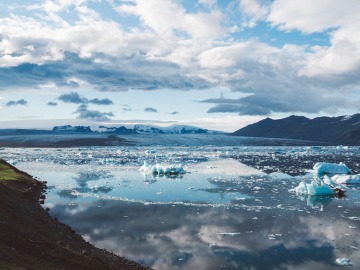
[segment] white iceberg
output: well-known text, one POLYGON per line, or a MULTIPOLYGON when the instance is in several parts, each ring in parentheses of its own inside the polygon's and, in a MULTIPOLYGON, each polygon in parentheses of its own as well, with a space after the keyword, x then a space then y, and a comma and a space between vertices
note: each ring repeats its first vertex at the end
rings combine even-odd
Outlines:
POLYGON ((335 175, 331 177, 331 180, 336 183, 339 184, 360 184, 360 174, 356 174, 358 175, 335 175))
POLYGON ((345 257, 341 258, 337 258, 336 260, 336 263, 340 264, 338 265, 347 266, 353 266, 353 264, 350 259, 349 259, 345 257))
POLYGON ((323 179, 324 183, 328 185, 333 188, 338 187, 339 187, 338 185, 339 183, 333 181, 332 178, 328 177, 330 176, 325 175, 323 179))
POLYGON ((161 166, 160 164, 152 165, 148 164, 145 160, 144 162, 145 163, 141 166, 140 171, 145 174, 160 175, 172 175, 185 174, 186 172, 182 165, 177 165, 161 166))
POLYGON ((17 162, 16 160, 11 160, 13 159, 7 161, 10 165, 15 166, 16 166, 17 162))
POLYGON ((317 175, 330 174, 346 174, 351 172, 351 171, 346 165, 342 163, 338 164, 330 163, 319 162, 315 164, 313 168, 317 175))
POLYGON ((310 184, 308 184, 302 181, 298 186, 288 191, 293 192, 297 194, 308 195, 315 195, 319 196, 326 195, 334 195, 335 193, 330 187, 330 186, 325 183, 321 180, 318 181, 313 180, 310 184))

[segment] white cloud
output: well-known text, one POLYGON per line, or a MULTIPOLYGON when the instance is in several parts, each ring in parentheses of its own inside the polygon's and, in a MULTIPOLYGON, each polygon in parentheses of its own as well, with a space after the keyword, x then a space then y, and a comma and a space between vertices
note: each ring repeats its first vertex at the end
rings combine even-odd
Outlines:
POLYGON ((352 74, 353 78, 355 74, 359 74, 360 70, 360 35, 357 35, 358 29, 358 25, 360 25, 360 14, 359 17, 353 19, 353 24, 345 25, 333 32, 330 39, 331 45, 327 47, 313 47, 313 53, 307 55, 307 62, 304 68, 300 70, 300 75, 312 77, 320 76, 328 78, 335 75, 343 77, 339 79, 346 81, 352 74))
POLYGON ((24 63, 30 63, 43 64, 49 61, 55 61, 63 59, 65 52, 72 52, 77 53, 81 56, 87 58, 91 57, 97 53, 101 53, 116 57, 122 56, 127 57, 142 50, 151 53, 151 48, 159 48, 158 43, 154 34, 124 32, 118 24, 112 21, 101 20, 96 12, 86 7, 77 7, 79 19, 73 26, 61 27, 36 20, 32 18, 14 15, 8 18, 0 19, 0 28, 3 38, 0 42, 2 49, 0 52, 0 66, 15 66, 24 63))
POLYGON ((268 21, 284 30, 298 30, 306 33, 321 32, 330 28, 343 26, 344 24, 355 23, 353 20, 359 17, 360 3, 358 0, 337 1, 338 0, 319 0, 315 1, 309 0, 304 0, 300 1, 294 0, 276 0, 271 6, 269 15, 267 19, 268 21))
MULTIPOLYGON (((85 0, 58 0, 30 6, 28 11, 34 12, 33 16, 18 15, 14 9, 12 15, 0 19, 0 74, 8 79, 0 81, 2 87, 15 83, 12 77, 13 68, 23 64, 36 64, 30 69, 31 76, 27 76, 18 82, 36 88, 42 85, 69 86, 73 77, 82 82, 81 87, 112 91, 118 91, 130 89, 142 89, 153 90, 158 88, 177 89, 205 88, 211 86, 224 86, 234 91, 249 94, 246 98, 239 98, 231 108, 234 112, 266 113, 276 111, 286 112, 291 111, 317 112, 323 110, 329 110, 346 103, 346 96, 337 93, 338 89, 346 89, 347 93, 355 93, 360 83, 360 38, 357 27, 360 23, 360 2, 352 0, 344 2, 326 0, 312 1, 276 0, 272 2, 265 0, 242 0, 238 2, 240 12, 238 20, 231 21, 228 9, 220 9, 213 0, 199 1, 207 7, 197 5, 193 10, 184 8, 181 1, 161 0, 130 0, 108 6, 117 9, 119 18, 135 17, 142 23, 128 30, 117 20, 91 8, 85 0), (285 44, 281 47, 274 47, 256 38, 236 37, 242 33, 236 25, 243 19, 251 27, 261 19, 283 31, 299 31, 305 34, 329 30, 330 45, 322 46, 285 44), (73 14, 71 20, 63 18, 64 13, 73 14)), ((224 111, 224 104, 219 102, 213 111, 224 111)))
POLYGON ((210 5, 210 6, 216 4, 217 0, 198 0, 198 2, 203 4, 210 5))
POLYGON ((360 1, 354 0, 343 1, 329 0, 320 0, 316 1, 306 0, 302 1, 290 0, 276 0, 271 6, 269 14, 267 18, 269 22, 283 30, 290 31, 296 30, 305 33, 321 32, 330 30, 330 46, 313 46, 311 52, 306 54, 306 58, 307 62, 299 72, 299 75, 313 77, 319 76, 328 78, 335 75, 345 76, 342 78, 335 78, 346 81, 351 73, 358 73, 360 70, 360 35, 357 34, 360 23, 360 1))
POLYGON ((117 11, 124 14, 138 15, 144 26, 148 27, 160 35, 170 36, 189 35, 193 38, 198 39, 214 39, 221 36, 226 31, 221 27, 222 12, 214 10, 209 13, 197 12, 199 13, 188 13, 177 1, 169 0, 149 0, 145 1, 137 0, 133 0, 118 6, 117 11))
POLYGON ((268 11, 266 6, 265 5, 261 5, 258 0, 240 0, 239 8, 242 13, 244 14, 246 18, 243 24, 243 26, 251 27, 255 26, 257 21, 265 18, 266 15, 268 11))

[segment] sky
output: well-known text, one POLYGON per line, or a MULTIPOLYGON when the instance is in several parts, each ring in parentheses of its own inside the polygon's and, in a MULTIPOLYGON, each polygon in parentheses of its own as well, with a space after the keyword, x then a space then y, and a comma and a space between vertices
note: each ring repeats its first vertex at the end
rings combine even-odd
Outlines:
POLYGON ((138 123, 164 126, 178 124, 193 125, 214 130, 233 131, 267 117, 280 118, 295 114, 309 117, 346 115, 360 112, 360 0, 301 0, 102 0, 2 0, 0 7, 0 128, 50 128, 55 125, 132 125, 138 123))

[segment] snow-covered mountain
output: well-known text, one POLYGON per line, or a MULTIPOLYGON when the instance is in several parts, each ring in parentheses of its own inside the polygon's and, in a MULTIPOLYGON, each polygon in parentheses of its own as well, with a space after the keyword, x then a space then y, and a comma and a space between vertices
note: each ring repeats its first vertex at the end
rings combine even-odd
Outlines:
POLYGON ((208 134, 221 133, 223 132, 216 131, 212 131, 205 129, 193 126, 181 125, 175 125, 166 127, 162 127, 149 125, 135 125, 133 129, 138 133, 141 134, 208 134))
POLYGON ((183 125, 174 125, 166 127, 155 126, 151 125, 144 125, 138 124, 131 127, 127 127, 123 126, 113 127, 99 126, 93 130, 87 126, 72 126, 68 125, 62 126, 55 126, 52 130, 53 132, 70 133, 91 133, 114 134, 168 134, 223 134, 224 132, 205 129, 193 126, 183 125))
POLYGON ((125 126, 115 127, 113 127, 99 126, 97 130, 96 128, 96 132, 103 133, 120 134, 137 134, 137 133, 134 129, 130 128, 126 128, 125 126))

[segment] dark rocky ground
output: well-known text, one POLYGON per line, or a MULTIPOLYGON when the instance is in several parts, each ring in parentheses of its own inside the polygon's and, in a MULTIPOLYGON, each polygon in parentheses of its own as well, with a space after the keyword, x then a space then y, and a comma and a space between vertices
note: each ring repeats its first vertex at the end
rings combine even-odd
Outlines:
POLYGON ((67 226, 50 217, 46 211, 40 206, 39 199, 45 187, 44 183, 34 180, 31 176, 19 171, 13 167, 0 160, 0 209, 0 269, 79 269, 115 269, 134 270, 149 269, 138 264, 127 260, 107 251, 96 248, 85 240, 73 230, 67 226), (10 166, 16 173, 18 179, 10 180, 3 180, 1 172, 5 167, 3 166, 10 166))

